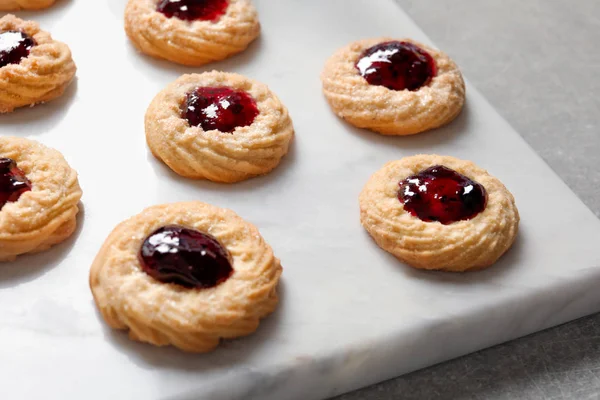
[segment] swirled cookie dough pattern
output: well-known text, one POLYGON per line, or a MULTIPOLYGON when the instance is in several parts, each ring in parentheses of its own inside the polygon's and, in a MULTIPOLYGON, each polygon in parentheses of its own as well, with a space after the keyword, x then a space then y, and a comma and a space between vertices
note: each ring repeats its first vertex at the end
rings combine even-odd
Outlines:
POLYGON ((359 73, 355 64, 365 50, 377 44, 395 40, 390 38, 380 38, 356 41, 339 50, 328 59, 321 76, 325 97, 336 114, 353 125, 362 128, 366 128, 385 135, 410 135, 436 128, 450 122, 461 112, 465 99, 465 85, 461 74, 457 66, 445 53, 410 39, 400 39, 400 41, 414 44, 427 52, 435 60, 437 73, 428 84, 415 91, 403 90, 392 90, 382 86, 371 85, 359 73))
POLYGON ((76 227, 76 216, 79 210, 78 203, 82 194, 78 181, 76 171, 71 168, 60 153, 32 140, 13 137, 0 137, 0 156, 14 160, 32 183, 32 190, 22 194, 17 201, 5 204, 0 211, 0 261, 10 261, 20 254, 43 251, 55 244, 62 242, 72 234, 76 227))
POLYGON ((164 59, 184 65, 197 66, 224 59, 245 49, 260 34, 260 26, 256 9, 250 0, 230 0, 226 12, 216 21, 206 21, 202 20, 188 21, 182 20, 175 17, 169 18, 156 10, 157 0, 129 0, 125 12, 125 30, 134 45, 142 52, 151 56, 164 59))
POLYGON ((453 157, 434 155, 417 155, 388 163, 371 177, 359 196, 361 222, 379 246, 399 259, 416 268, 436 270, 463 271, 487 267, 497 261, 512 245, 517 234, 519 222, 519 214, 512 195, 501 182, 471 162, 457 159, 453 157), (399 182, 408 177, 435 165, 442 165, 450 168, 484 186, 488 196, 486 208, 472 219, 459 221, 446 225, 436 222, 425 222, 407 212, 398 198, 399 182))
POLYGON ((112 328, 128 330, 131 339, 149 343, 159 346, 173 345, 183 350, 193 352, 206 352, 214 349, 222 338, 232 338, 247 335, 255 331, 259 324, 259 320, 273 311, 278 301, 276 289, 282 270, 279 260, 274 256, 271 248, 263 239, 255 227, 238 216, 233 211, 198 202, 189 202, 161 205, 148 208, 141 213, 119 224, 108 237, 93 263, 90 274, 90 285, 97 305, 105 320, 112 328), (230 253, 232 261, 233 274, 225 281, 214 287, 202 289, 190 289, 174 284, 161 283, 142 271, 138 256, 141 246, 146 237, 157 229, 167 225, 178 225, 210 234, 230 253))
POLYGON ((236 74, 213 71, 208 73, 183 75, 160 92, 150 104, 145 117, 146 138, 151 152, 181 176, 197 179, 207 179, 218 182, 236 182, 267 173, 276 167, 287 152, 294 133, 293 125, 286 108, 266 85, 236 74), (255 100, 259 113, 251 125, 238 127, 231 133, 214 130, 205 131, 199 126, 191 126, 182 116, 181 107, 188 93, 199 87, 226 87, 247 92, 255 100))
POLYGON ((0 67, 0 113, 11 112, 16 108, 49 101, 62 95, 66 88, 71 82, 76 72, 76 67, 71 56, 71 52, 66 44, 53 40, 50 34, 40 29, 36 22, 22 20, 12 15, 6 15, 0 19, 0 32, 11 31, 20 31, 25 33, 35 40, 36 45, 32 47, 28 56, 24 58, 17 64, 10 64, 0 67))

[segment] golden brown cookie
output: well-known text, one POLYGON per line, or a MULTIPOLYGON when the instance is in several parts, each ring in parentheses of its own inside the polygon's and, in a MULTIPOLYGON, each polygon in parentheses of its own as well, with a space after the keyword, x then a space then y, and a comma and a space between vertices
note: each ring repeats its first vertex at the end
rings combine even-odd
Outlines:
POLYGON ((76 171, 71 168, 59 152, 32 140, 13 137, 0 137, 0 261, 10 261, 20 254, 42 251, 68 238, 75 231, 78 203, 82 194, 78 181, 76 171))
POLYGON ((353 125, 362 128, 366 128, 385 135, 411 135, 447 124, 459 114, 465 101, 465 87, 462 76, 457 66, 445 53, 410 39, 377 38, 357 41, 339 50, 327 61, 321 76, 325 96, 335 113, 353 125))
POLYGON ((48 101, 60 96, 73 79, 76 69, 68 46, 63 43, 53 40, 49 33, 41 30, 36 22, 22 20, 12 15, 6 15, 0 19, 0 113, 11 112, 16 108, 48 101))
POLYGON ((97 255, 90 272, 90 286, 96 303, 105 320, 112 328, 128 330, 131 339, 159 346, 172 345, 189 352, 206 352, 214 349, 222 338, 232 338, 250 334, 258 328, 259 320, 274 311, 278 300, 276 289, 282 270, 280 263, 254 226, 241 218, 232 211, 199 202, 182 202, 151 207, 118 225, 109 236, 97 255))
POLYGON ((55 0, 0 0, 0 11, 28 10, 34 10, 41 9, 49 7, 54 4, 55 0))
POLYGON ((260 34, 260 26, 256 9, 250 0, 210 0, 201 2, 194 0, 129 0, 125 12, 125 30, 134 45, 143 53, 184 65, 197 66, 224 59, 245 49, 260 34))
POLYGON ((184 75, 169 85, 154 98, 146 112, 145 125, 147 142, 152 153, 181 176, 197 179, 207 179, 218 182, 236 182, 267 173, 276 167, 287 152, 294 133, 293 126, 287 110, 266 85, 236 74, 213 71, 208 73, 184 75))
POLYGON ((486 267, 497 261, 513 244, 518 231, 519 215, 512 195, 501 182, 471 162, 447 156, 431 155, 417 155, 388 163, 371 177, 362 191, 359 198, 362 224, 380 247, 413 267, 432 270, 464 271, 486 267))

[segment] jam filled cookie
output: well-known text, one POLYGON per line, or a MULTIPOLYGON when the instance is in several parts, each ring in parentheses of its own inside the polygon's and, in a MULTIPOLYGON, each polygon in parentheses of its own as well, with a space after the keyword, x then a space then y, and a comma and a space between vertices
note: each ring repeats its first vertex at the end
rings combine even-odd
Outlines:
POLYGON ((71 53, 67 45, 52 39, 49 33, 40 30, 38 24, 32 21, 24 21, 12 15, 6 15, 0 19, 0 113, 11 112, 16 108, 49 101, 61 95, 72 80, 76 71, 76 67, 71 57, 71 53))
POLYGON ((328 60, 322 73, 323 91, 334 112, 350 123, 361 128, 367 128, 385 135, 407 135, 414 134, 438 127, 450 122, 461 112, 465 98, 465 88, 462 76, 456 64, 443 52, 409 39, 396 40, 388 38, 357 41, 339 50, 328 60))
POLYGON ((54 4, 55 0, 0 0, 0 11, 28 10, 34 10, 41 9, 49 7, 54 4))
POLYGON ((362 224, 378 244, 382 248, 413 267, 434 270, 461 271, 483 268, 496 262, 513 244, 518 230, 519 216, 513 196, 500 181, 472 163, 447 156, 429 155, 417 155, 388 163, 370 178, 359 197, 362 224))
POLYGON ((250 0, 129 0, 125 12, 125 30, 134 45, 142 52, 151 56, 190 66, 197 66, 224 59, 245 49, 259 35, 260 27, 256 10, 250 0))
POLYGON ((276 167, 287 152, 294 133, 292 123, 287 110, 266 85, 236 74, 213 71, 208 73, 183 75, 168 86, 155 97, 146 112, 145 125, 147 142, 152 153, 181 176, 197 179, 207 179, 218 182, 236 182, 267 173, 276 167))
POLYGON ((10 261, 20 254, 42 251, 67 239, 75 231, 78 203, 82 194, 75 171, 70 167, 58 151, 46 147, 37 142, 21 138, 11 137, 0 137, 0 261, 10 261))
POLYGON ((259 320, 274 311, 278 301, 276 289, 282 270, 280 263, 255 227, 231 211, 199 202, 184 202, 151 207, 118 225, 109 236, 97 255, 90 272, 90 286, 96 303, 105 320, 112 328, 128 330, 131 339, 149 343, 159 346, 172 345, 189 352, 206 352, 214 349, 222 338, 232 338, 250 334, 258 328, 259 320))

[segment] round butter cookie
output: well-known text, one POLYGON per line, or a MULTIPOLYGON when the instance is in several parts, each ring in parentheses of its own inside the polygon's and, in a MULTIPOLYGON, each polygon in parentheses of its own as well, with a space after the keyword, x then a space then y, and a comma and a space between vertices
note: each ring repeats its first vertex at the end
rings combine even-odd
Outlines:
POLYGON ((0 261, 11 261, 21 254, 42 251, 68 238, 76 229, 76 216, 79 210, 78 204, 82 194, 78 181, 77 174, 67 163, 60 153, 32 140, 13 137, 0 137, 0 261))
POLYGON ((461 74, 456 64, 443 52, 409 39, 378 38, 354 42, 339 50, 327 61, 321 76, 325 96, 335 113, 346 121, 360 128, 366 128, 385 135, 411 135, 439 127, 450 122, 461 112, 465 99, 465 85, 461 74))
POLYGON ((260 320, 274 310, 278 301, 276 288, 282 271, 280 263, 254 226, 241 218, 232 211, 199 202, 183 202, 150 207, 118 225, 106 240, 93 263, 90 273, 90 285, 96 304, 105 320, 114 329, 128 330, 131 339, 159 346, 172 345, 189 352, 207 352, 214 349, 222 338, 233 338, 250 334, 256 330, 260 320))
POLYGON ((267 173, 276 167, 287 152, 294 133, 292 122, 286 108, 266 85, 236 74, 213 71, 201 74, 184 75, 169 85, 154 98, 146 112, 145 125, 147 143, 153 154, 181 176, 197 179, 206 179, 217 182, 236 182, 267 173))
POLYGON ((513 196, 501 182, 471 162, 447 156, 431 155, 417 155, 388 163, 370 178, 359 196, 361 222, 379 246, 411 266, 422 269, 455 271, 459 272, 487 267, 496 262, 513 244, 518 231, 519 215, 513 196))
POLYGON ((49 7, 54 4, 56 0, 0 0, 0 11, 28 10, 34 10, 41 9, 49 7))
POLYGON ((71 82, 76 72, 76 67, 71 56, 71 52, 66 44, 53 40, 49 33, 41 30, 36 22, 22 20, 10 14, 0 18, 0 113, 10 112, 19 107, 28 106, 52 100, 60 96, 71 82))
POLYGON ((129 0, 125 10, 125 30, 132 43, 142 52, 153 57, 160 58, 184 65, 197 66, 224 59, 245 49, 260 34, 260 26, 256 9, 250 0, 129 0))

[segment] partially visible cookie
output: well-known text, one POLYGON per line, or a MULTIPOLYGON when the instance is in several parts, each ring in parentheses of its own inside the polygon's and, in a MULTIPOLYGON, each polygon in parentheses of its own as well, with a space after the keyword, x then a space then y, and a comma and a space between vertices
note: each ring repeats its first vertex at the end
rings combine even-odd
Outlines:
POLYGON ((22 20, 12 15, 6 15, 0 19, 0 113, 10 112, 19 107, 28 106, 52 100, 60 96, 71 82, 75 74, 76 70, 69 48, 66 44, 53 40, 50 34, 40 29, 36 22, 22 20))
POLYGON ((93 263, 90 273, 90 285, 96 304, 105 320, 114 329, 128 330, 131 339, 159 346, 172 345, 189 352, 206 352, 214 349, 222 338, 232 338, 247 335, 256 330, 260 320, 274 310, 278 302, 277 287, 282 270, 279 260, 274 257, 272 249, 263 239, 256 228, 231 211, 199 202, 184 202, 151 207, 118 225, 106 240, 93 263))
POLYGON ((178 174, 188 178, 212 180, 218 182, 236 182, 267 173, 276 167, 287 152, 294 133, 292 122, 286 108, 277 97, 266 85, 237 74, 213 71, 205 73, 184 75, 169 85, 154 98, 146 112, 145 125, 147 142, 152 153, 178 174))
POLYGON ((54 4, 56 0, 0 0, 0 11, 28 10, 34 10, 41 9, 49 7, 54 4))
POLYGON ((13 137, 0 137, 0 261, 10 261, 20 254, 42 251, 68 238, 76 229, 76 216, 79 210, 78 203, 82 194, 78 181, 76 171, 71 168, 60 153, 32 140, 13 137))
POLYGON ((125 12, 125 30, 134 45, 145 54, 184 65, 197 66, 224 59, 245 49, 260 34, 260 26, 256 9, 250 0, 129 0, 125 12))
POLYGON ((410 39, 379 38, 357 41, 339 50, 329 58, 321 75, 325 97, 336 114, 357 127, 366 128, 385 135, 410 135, 439 127, 450 122, 461 112, 465 99, 465 85, 461 74, 457 66, 445 53, 410 39))
POLYGON ((511 247, 517 234, 519 222, 519 215, 513 196, 500 181, 472 163, 447 156, 431 155, 417 155, 388 163, 370 178, 359 196, 361 222, 380 247, 413 267, 433 270, 462 271, 483 268, 493 264, 511 247))

